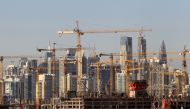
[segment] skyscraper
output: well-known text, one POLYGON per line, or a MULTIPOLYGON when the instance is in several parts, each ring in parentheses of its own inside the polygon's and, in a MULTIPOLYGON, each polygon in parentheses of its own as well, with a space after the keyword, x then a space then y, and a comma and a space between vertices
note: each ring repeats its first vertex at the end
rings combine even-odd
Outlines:
POLYGON ((166 48, 164 40, 163 40, 160 48, 159 55, 160 60, 160 64, 167 64, 167 59, 166 48))
MULTIPOLYGON (((76 75, 76 64, 74 63, 67 63, 65 64, 66 68, 66 72, 64 73, 71 73, 72 75, 76 75)), ((68 61, 75 61, 76 49, 68 49, 66 55, 65 59, 68 61)))
POLYGON ((143 79, 147 80, 147 72, 145 75, 145 71, 146 73, 148 69, 147 68, 146 53, 146 39, 145 39, 141 36, 139 36, 138 39, 138 55, 139 63, 139 67, 143 67, 144 69, 139 70, 139 73, 137 75, 137 80, 145 80, 143 79))
POLYGON ((116 86, 116 87, 115 90, 116 88, 116 93, 119 94, 123 94, 121 93, 125 94, 126 92, 126 74, 122 72, 123 73, 116 73, 115 80, 116 84, 115 82, 116 86))
POLYGON ((38 85, 39 98, 44 100, 45 99, 50 99, 52 96, 53 95, 52 90, 52 79, 53 75, 51 74, 40 74, 39 77, 39 87, 38 85))
MULTIPOLYGON (((159 54, 159 64, 163 67, 160 69, 164 72, 168 72, 167 61, 167 59, 166 48, 165 43, 163 39, 160 49, 159 54)), ((162 77, 163 85, 169 85, 169 75, 165 75, 162 77)), ((166 94, 170 93, 169 92, 169 90, 168 89, 164 87, 165 88, 161 88, 163 89, 163 93, 166 94)))
POLYGON ((139 56, 138 56, 140 61, 144 60, 146 57, 146 39, 145 39, 141 36, 139 37, 138 38, 138 52, 139 56))
POLYGON ((121 37, 120 40, 120 56, 121 54, 120 59, 121 68, 124 69, 125 69, 126 64, 126 60, 132 60, 132 37, 121 37))

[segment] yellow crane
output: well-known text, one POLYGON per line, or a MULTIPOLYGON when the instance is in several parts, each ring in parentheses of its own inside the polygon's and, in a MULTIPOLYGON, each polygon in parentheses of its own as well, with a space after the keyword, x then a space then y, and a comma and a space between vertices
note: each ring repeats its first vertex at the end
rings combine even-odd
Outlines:
MULTIPOLYGON (((176 89, 175 94, 177 97, 179 94, 179 77, 182 76, 184 78, 185 75, 182 73, 174 71, 175 72, 159 72, 159 74, 164 76, 165 75, 174 76, 175 78, 175 84, 176 88, 175 91, 176 89)), ((183 87, 183 86, 182 85, 182 87, 183 87)))
POLYGON ((130 97, 129 96, 129 81, 130 83, 129 78, 129 71, 140 70, 145 69, 141 67, 135 68, 130 68, 130 64, 128 63, 133 63, 136 61, 130 60, 125 60, 126 62, 126 96, 130 97))
POLYGON ((100 72, 102 63, 103 64, 107 64, 110 62, 102 62, 98 61, 98 62, 91 64, 90 63, 90 67, 96 67, 97 68, 96 77, 96 83, 97 91, 100 95, 101 91, 101 80, 100 76, 101 78, 100 72))
MULTIPOLYGON (((116 56, 124 56, 121 54, 117 53, 113 53, 107 54, 101 53, 99 54, 100 58, 102 56, 109 56, 110 63, 109 61, 110 65, 110 75, 109 79, 110 85, 109 83, 110 87, 109 94, 111 95, 113 92, 113 78, 114 80, 113 75, 113 57, 116 56)), ((127 62, 126 67, 126 95, 129 96, 129 71, 137 70, 144 69, 142 68, 129 68, 129 63, 135 62, 132 60, 124 60, 127 62)))
MULTIPOLYGON (((55 55, 56 53, 54 52, 59 51, 66 51, 72 49, 76 50, 78 48, 55 48, 55 44, 57 43, 53 43, 53 47, 51 47, 50 43, 48 47, 49 48, 37 48, 37 51, 42 52, 43 51, 52 52, 52 64, 52 66, 50 61, 48 61, 48 73, 50 73, 50 71, 54 76, 55 74, 56 72, 55 73, 56 69, 56 63, 55 65, 56 61, 55 57, 56 59, 55 55), (51 68, 52 67, 52 70, 51 68)), ((55 84, 54 81, 55 83, 54 79, 55 81, 55 76, 54 77, 53 75, 52 82, 53 85, 52 86, 53 97, 58 94, 56 93, 55 89, 55 85, 54 87, 55 84)), ((92 48, 87 48, 83 47, 81 49, 85 50, 89 50, 92 48)))
MULTIPOLYGON (((144 68, 139 68, 131 69, 130 67, 130 63, 136 62, 132 60, 124 60, 127 62, 126 65, 126 95, 129 96, 129 87, 128 89, 129 83, 129 71, 134 70, 140 70, 144 68)), ((98 55, 103 56, 109 56, 110 59, 110 83, 112 83, 111 81, 113 81, 113 77, 111 75, 113 75, 113 56, 125 56, 123 55, 118 53, 114 53, 106 54, 101 53, 98 55)), ((183 60, 183 58, 167 58, 167 60, 183 60)), ((152 54, 156 55, 154 54, 159 54, 159 52, 147 52, 147 54, 152 54)), ((167 54, 178 54, 181 52, 167 52, 167 54)), ((114 90, 111 88, 113 88, 112 84, 110 84, 110 93, 114 90)), ((180 74, 177 74, 175 73, 176 78, 178 78, 180 74)), ((178 87, 177 84, 178 83, 179 83, 177 79, 176 82, 177 80, 176 85, 176 87, 178 87)), ((153 58, 146 58, 148 60, 153 58)), ((184 58, 187 60, 189 60, 189 58, 184 58)), ((158 58, 157 58, 158 60, 160 59, 158 58)), ((128 53, 127 55, 129 55, 128 53)), ((132 53, 131 55, 133 55, 132 53)), ((176 88, 178 89, 180 88, 176 88)))
POLYGON ((77 70, 78 68, 77 73, 78 76, 77 81, 77 92, 81 92, 81 84, 80 86, 81 81, 80 83, 82 76, 82 66, 81 61, 82 63, 81 52, 81 35, 95 33, 112 33, 127 32, 136 32, 140 34, 141 36, 142 32, 149 31, 153 31, 150 29, 142 29, 144 28, 138 29, 109 29, 105 30, 103 29, 95 30, 81 31, 79 28, 79 23, 80 22, 76 21, 76 25, 77 25, 75 29, 69 30, 64 30, 58 31, 59 36, 63 36, 65 34, 76 34, 77 38, 76 47, 77 45, 77 70))
MULTIPOLYGON (((96 78, 97 76, 96 81, 97 83, 96 84, 97 90, 100 95, 101 91, 100 87, 102 86, 100 86, 101 84, 100 85, 101 81, 100 75, 101 65, 104 64, 110 64, 110 65, 113 63, 109 63, 114 61, 103 61, 99 62, 101 61, 97 62, 93 64, 92 64, 89 66, 97 67, 96 78)), ((131 71, 142 69, 144 69, 139 67, 137 68, 129 68, 127 65, 127 71, 131 71)), ((126 74, 126 79, 127 79, 126 84, 127 87, 129 87, 129 77, 128 79, 127 76, 128 74, 129 76, 129 72, 128 73, 126 72, 127 75, 126 74)), ((126 60, 126 61, 131 63, 135 61, 130 60, 126 60)), ((110 66, 110 70, 113 69, 113 66, 110 66)), ((126 92, 129 93, 129 91, 126 92)), ((128 93, 127 95, 129 95, 128 93)))

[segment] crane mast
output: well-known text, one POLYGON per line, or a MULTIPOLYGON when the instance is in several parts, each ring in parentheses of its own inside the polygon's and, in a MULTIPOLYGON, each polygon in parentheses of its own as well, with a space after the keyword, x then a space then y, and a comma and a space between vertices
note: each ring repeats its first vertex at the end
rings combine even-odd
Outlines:
POLYGON ((183 59, 182 57, 182 72, 184 76, 183 77, 183 81, 182 86, 183 84, 182 91, 183 95, 186 96, 187 95, 185 90, 185 86, 186 86, 188 82, 188 77, 186 69, 187 70, 186 56, 188 52, 189 54, 190 52, 187 48, 186 50, 186 46, 184 46, 184 48, 182 52, 181 51, 179 55, 182 55, 183 59))

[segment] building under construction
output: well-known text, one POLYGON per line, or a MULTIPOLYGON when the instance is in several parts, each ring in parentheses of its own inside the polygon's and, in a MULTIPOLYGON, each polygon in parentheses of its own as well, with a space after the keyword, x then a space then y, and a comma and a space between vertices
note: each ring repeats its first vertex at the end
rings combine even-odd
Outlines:
POLYGON ((167 63, 167 54, 165 44, 163 40, 160 52, 149 52, 146 50, 147 44, 146 45, 147 40, 142 36, 142 32, 152 31, 148 29, 134 29, 98 30, 82 31, 80 30, 77 21, 77 27, 71 31, 65 30, 57 32, 62 36, 64 34, 76 34, 77 39, 76 48, 56 48, 53 42, 53 47, 49 43, 48 49, 36 49, 40 52, 45 50, 46 56, 43 62, 42 62, 37 65, 37 61, 33 62, 35 60, 29 60, 26 58, 22 58, 18 67, 11 65, 4 72, 3 59, 11 58, 21 58, 21 56, 2 56, 0 59, 0 99, 1 107, 5 108, 12 107, 12 108, 17 107, 35 109, 41 108, 44 109, 140 109, 138 108, 147 109, 161 107, 162 100, 171 100, 166 97, 169 96, 172 98, 172 105, 176 108, 190 108, 190 102, 189 98, 190 90, 187 77, 186 64, 186 54, 190 51, 185 48, 181 53, 182 57, 182 70, 170 69, 167 63), (138 52, 133 55, 132 44, 132 37, 122 37, 120 42, 121 46, 119 53, 101 53, 97 54, 94 52, 93 56, 87 58, 82 51, 87 48, 82 48, 80 37, 87 33, 116 33, 119 32, 138 32, 138 52), (61 50, 68 52, 66 54, 58 58, 56 56, 56 51, 61 50), (101 57, 105 56, 109 58, 107 60, 101 61, 101 57), (156 58, 155 53, 160 56, 156 58), (155 56, 149 57, 150 54, 155 56), (118 62, 118 57, 120 58, 118 62))

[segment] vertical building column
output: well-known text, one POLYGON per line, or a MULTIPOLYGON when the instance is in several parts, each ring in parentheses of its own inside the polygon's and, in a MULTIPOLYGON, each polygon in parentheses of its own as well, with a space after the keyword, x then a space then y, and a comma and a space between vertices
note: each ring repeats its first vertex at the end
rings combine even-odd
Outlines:
POLYGON ((1 56, 0 59, 0 104, 3 104, 3 97, 4 89, 3 76, 3 56, 1 56))

